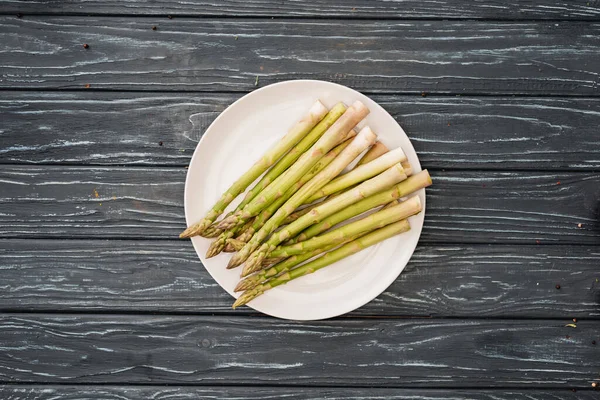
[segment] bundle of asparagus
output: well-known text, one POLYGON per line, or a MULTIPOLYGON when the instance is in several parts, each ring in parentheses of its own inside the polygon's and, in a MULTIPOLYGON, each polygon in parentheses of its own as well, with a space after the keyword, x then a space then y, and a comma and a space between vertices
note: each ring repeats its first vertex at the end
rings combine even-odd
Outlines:
POLYGON ((207 257, 214 257, 222 251, 236 252, 230 260, 227 268, 234 268, 243 264, 242 277, 234 291, 244 291, 234 304, 234 308, 245 304, 270 289, 322 268, 395 235, 408 231, 410 227, 407 218, 421 211, 421 204, 418 196, 399 201, 412 193, 431 184, 430 176, 426 170, 413 175, 412 168, 401 148, 389 150, 368 126, 361 129, 358 134, 352 129, 369 114, 368 108, 358 100, 348 107, 339 102, 330 111, 318 100, 303 118, 274 146, 227 190, 202 220, 186 229, 179 237, 185 238, 199 235, 216 238, 207 251, 207 257), (216 221, 234 199, 242 193, 263 173, 262 177, 247 193, 240 203, 220 221, 216 221), (347 173, 341 172, 352 165, 347 173))

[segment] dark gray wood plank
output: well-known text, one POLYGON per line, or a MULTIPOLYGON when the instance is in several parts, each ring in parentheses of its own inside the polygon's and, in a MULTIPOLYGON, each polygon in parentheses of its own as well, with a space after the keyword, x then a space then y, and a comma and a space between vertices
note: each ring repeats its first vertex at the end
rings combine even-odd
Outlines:
POLYGON ((600 366, 600 346, 591 344, 600 333, 600 321, 579 321, 576 328, 565 327, 563 321, 547 320, 524 321, 514 320, 341 319, 311 323, 289 322, 267 318, 109 315, 5 315, 0 315, 0 343, 4 344, 0 358, 0 380, 14 382, 147 383, 176 383, 280 385, 340 385, 402 387, 463 387, 590 388, 591 382, 597 379, 600 366))
POLYGON ((247 91, 255 88, 256 76, 260 86, 284 80, 305 78, 330 80, 364 91, 393 93, 426 91, 439 93, 538 94, 598 95, 600 70, 600 23, 558 22, 346 21, 246 19, 240 20, 92 17, 42 17, 18 18, 6 16, 0 19, 0 88, 24 88, 83 89, 89 84, 92 89, 143 90, 247 91), (91 47, 85 51, 82 43, 88 43, 91 47))
MULTIPOLYGON (((36 240, 0 240, 0 266, 2 277, 0 296, 1 311, 73 311, 231 313, 235 315, 256 314, 250 308, 231 310, 232 298, 218 286, 203 267, 189 242, 172 241, 36 240)), ((504 246, 500 245, 442 246, 420 245, 401 276, 379 297, 351 314, 355 316, 390 316, 477 317, 600 318, 600 273, 597 267, 600 263, 600 247, 570 246, 504 246)))
MULTIPOLYGON (((25 166, 1 166, 0 173, 0 237, 45 238, 175 238, 185 226, 183 215, 183 198, 186 169, 165 168, 25 166)), ((426 220, 422 238, 423 243, 514 243, 535 244, 538 240, 543 244, 600 244, 600 173, 487 172, 483 171, 432 171, 434 185, 428 189, 426 220)))
MULTIPOLYGON (((122 164, 176 166, 186 166, 202 134, 218 114, 242 94, 189 94, 86 92, 5 92, 0 100, 0 118, 2 125, 0 136, 0 163, 83 164, 122 164)), ((376 95, 375 99, 398 120, 411 138, 423 164, 431 168, 475 169, 600 170, 600 141, 598 131, 600 124, 600 99, 558 98, 433 97, 376 95)))
POLYGON ((387 1, 383 0, 331 0, 326 2, 281 0, 276 2, 261 0, 244 1, 238 0, 211 1, 201 0, 164 0, 148 2, 130 1, 102 1, 26 0, 14 0, 0 7, 2 13, 60 14, 64 13, 84 15, 94 13, 131 15, 242 16, 289 16, 327 18, 334 17, 369 18, 426 18, 537 19, 599 19, 600 9, 597 0, 553 1, 548 0, 532 1, 454 1, 432 0, 428 1, 404 0, 387 1))
POLYGON ((299 399, 360 400, 379 400, 383 399, 400 400, 564 400, 586 400, 597 399, 597 393, 587 390, 573 391, 569 389, 538 390, 517 390, 435 389, 352 388, 317 388, 295 387, 230 387, 224 386, 204 387, 104 386, 33 385, 0 385, 0 396, 6 400, 68 400, 81 399, 128 400, 146 399, 161 400, 205 399, 230 399, 243 400, 284 399, 295 400, 299 399))

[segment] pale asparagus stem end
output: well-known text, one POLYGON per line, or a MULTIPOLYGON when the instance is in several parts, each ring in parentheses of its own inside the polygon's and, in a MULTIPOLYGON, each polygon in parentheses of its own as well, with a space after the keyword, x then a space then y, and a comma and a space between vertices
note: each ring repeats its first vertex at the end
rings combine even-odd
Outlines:
POLYGON ((367 163, 371 161, 388 152, 389 150, 382 142, 378 141, 367 151, 357 164, 359 166, 367 163))
POLYGON ((408 176, 412 176, 414 172, 412 167, 410 163, 407 161, 403 161, 401 164, 405 171, 405 174, 408 176))

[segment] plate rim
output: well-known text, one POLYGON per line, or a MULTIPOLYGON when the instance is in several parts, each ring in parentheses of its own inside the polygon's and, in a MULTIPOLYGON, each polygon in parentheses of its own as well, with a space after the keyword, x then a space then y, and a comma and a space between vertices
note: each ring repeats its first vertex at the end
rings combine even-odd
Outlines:
MULTIPOLYGON (((211 128, 217 124, 227 113, 231 109, 241 102, 258 93, 276 88, 280 86, 310 84, 320 84, 331 85, 343 90, 349 90, 363 96, 369 100, 392 120, 406 137, 410 146, 410 150, 415 154, 418 166, 417 171, 422 170, 418 156, 409 137, 395 118, 377 102, 366 95, 352 88, 333 82, 309 79, 298 79, 278 82, 265 86, 247 93, 226 107, 212 122, 204 131, 198 142, 190 160, 184 187, 184 211, 186 222, 186 226, 190 226, 190 209, 188 205, 191 188, 192 165, 199 163, 199 152, 204 140, 210 135, 211 128)), ((254 307, 251 302, 247 305, 254 310, 266 315, 286 320, 313 321, 333 318, 353 311, 372 301, 384 292, 400 275, 412 257, 421 237, 426 209, 426 189, 421 189, 410 196, 421 196, 422 210, 419 214, 421 221, 418 228, 418 234, 413 245, 406 250, 409 254, 405 264, 398 270, 397 274, 393 274, 388 281, 377 286, 378 290, 372 290, 369 295, 356 297, 354 301, 350 301, 344 306, 339 306, 340 310, 333 313, 325 313, 305 317, 299 316, 290 317, 284 316, 254 307)), ((197 243, 203 239, 197 236, 191 239, 194 249, 204 268, 218 285, 235 299, 240 296, 241 292, 233 292, 224 287, 207 267, 197 243)))

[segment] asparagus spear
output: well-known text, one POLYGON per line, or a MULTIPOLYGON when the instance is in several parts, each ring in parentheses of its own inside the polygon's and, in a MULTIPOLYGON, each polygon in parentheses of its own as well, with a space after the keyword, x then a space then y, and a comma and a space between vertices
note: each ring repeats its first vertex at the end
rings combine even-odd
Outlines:
POLYGON ((296 182, 311 169, 314 164, 346 136, 349 131, 369 113, 368 109, 362 102, 358 101, 351 105, 346 111, 325 133, 317 142, 294 163, 288 170, 269 185, 242 210, 237 212, 221 221, 217 227, 226 229, 244 222, 251 217, 256 215, 270 204, 277 198, 281 196, 296 182))
POLYGON ((305 203, 310 203, 315 201, 320 198, 347 188, 372 177, 382 172, 397 163, 403 162, 407 160, 405 153, 401 148, 397 148, 365 164, 356 167, 349 172, 336 178, 323 187, 309 198, 305 203))
POLYGON ((324 252, 333 249, 340 244, 332 245, 317 249, 298 255, 293 256, 288 258, 280 259, 281 261, 270 267, 262 270, 241 280, 234 289, 236 292, 250 289, 256 286, 274 276, 276 276, 283 272, 287 271, 300 264, 324 252))
MULTIPOLYGON (((353 140, 349 146, 340 153, 330 164, 304 185, 288 199, 252 238, 240 252, 236 253, 230 261, 228 268, 232 268, 239 265, 245 261, 250 255, 274 230, 278 228, 286 217, 290 214, 309 197, 337 175, 365 149, 373 143, 377 137, 369 127, 364 127, 353 140)), ((259 267, 262 260, 258 260, 259 267)))
POLYGON ((371 161, 388 152, 389 150, 382 142, 378 141, 371 147, 359 161, 356 166, 359 166, 365 164, 371 161))
MULTIPOLYGON (((352 130, 348 136, 350 137, 329 152, 315 164, 309 173, 305 175, 296 183, 282 196, 264 210, 255 218, 253 223, 236 239, 245 243, 249 241, 252 237, 287 200, 307 182, 309 181, 333 161, 352 141, 352 137, 356 134, 352 130)), ((227 236, 225 240, 230 237, 232 236, 227 236)))
POLYGON ((369 233, 344 245, 337 249, 327 253, 316 259, 284 273, 246 291, 233 303, 233 309, 246 304, 266 291, 300 277, 314 272, 362 250, 378 243, 395 235, 408 231, 410 228, 408 221, 405 220, 393 223, 369 233))
POLYGON ((427 170, 423 170, 415 175, 410 177, 404 181, 399 183, 392 188, 370 196, 345 208, 315 224, 311 226, 294 238, 288 241, 288 244, 304 241, 313 237, 329 229, 339 223, 374 208, 406 196, 420 189, 427 187, 432 183, 431 178, 427 170))
POLYGON ((241 276, 245 276, 259 268, 262 260, 282 242, 296 235, 309 226, 320 221, 339 210, 344 208, 361 199, 370 195, 378 192, 407 178, 399 162, 392 167, 373 178, 364 182, 352 189, 314 208, 307 214, 272 235, 266 243, 265 243, 248 258, 241 276))
POLYGON ((204 218, 198 223, 191 226, 181 233, 180 237, 185 238, 193 236, 201 233, 213 223, 218 216, 222 214, 226 207, 255 180, 303 138, 326 114, 329 110, 318 100, 310 109, 307 115, 302 118, 279 142, 272 147, 244 174, 225 192, 204 218))
POLYGON ((300 254, 326 246, 328 244, 339 244, 347 241, 349 237, 359 236, 365 233, 382 227, 394 222, 405 219, 415 214, 419 213, 422 209, 419 197, 415 196, 401 203, 379 211, 319 236, 314 237, 308 240, 296 243, 292 245, 280 247, 271 252, 270 257, 287 257, 300 254))

